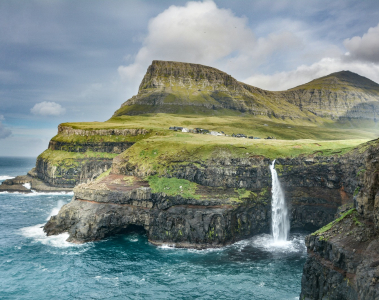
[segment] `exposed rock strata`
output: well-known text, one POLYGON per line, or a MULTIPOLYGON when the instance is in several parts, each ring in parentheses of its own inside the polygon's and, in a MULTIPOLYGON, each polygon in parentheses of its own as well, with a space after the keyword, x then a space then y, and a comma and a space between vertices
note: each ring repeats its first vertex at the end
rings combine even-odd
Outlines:
POLYGON ((304 267, 302 283, 301 299, 323 299, 348 300, 359 299, 363 300, 379 299, 379 249, 378 216, 379 172, 379 141, 375 140, 361 147, 357 159, 363 160, 363 165, 358 171, 356 176, 358 183, 355 192, 355 206, 358 211, 352 213, 341 221, 321 231, 308 237, 306 241, 309 256, 304 267))
MULTIPOLYGON (((353 194, 359 182, 358 172, 364 168, 364 157, 356 150, 343 156, 333 155, 326 157, 316 155, 303 156, 289 159, 278 159, 276 165, 277 170, 290 206, 292 228, 303 228, 314 230, 332 221, 339 205, 353 202, 353 194)), ((221 158, 210 158, 206 163, 197 161, 193 162, 176 161, 167 166, 167 177, 174 177, 191 181, 204 186, 240 189, 241 188, 254 191, 270 188, 271 184, 271 175, 269 169, 270 160, 260 156, 252 156, 248 158, 235 158, 231 155, 221 158)), ((114 173, 144 177, 153 174, 150 169, 143 169, 129 163, 127 157, 123 158, 115 157, 112 169, 114 173)))
MULTIPOLYGON (((97 182, 78 186, 75 190, 74 200, 62 209, 60 213, 49 221, 45 228, 48 234, 55 234, 65 231, 70 233, 69 241, 82 242, 101 239, 125 229, 132 224, 144 227, 151 242, 156 244, 165 243, 173 243, 181 246, 196 247, 221 246, 263 232, 270 232, 271 177, 269 169, 270 159, 253 156, 245 159, 212 158, 206 163, 198 164, 178 162, 171 165, 170 176, 191 181, 214 190, 202 199, 185 199, 179 195, 174 197, 159 193, 152 193, 147 183, 137 179, 146 175, 137 168, 132 168, 117 158, 114 163, 112 174, 97 182), (216 190, 221 188, 226 190, 245 189, 251 191, 253 195, 239 202, 227 197, 220 197, 221 193, 216 190), (131 185, 122 181, 131 176, 136 176, 138 184, 131 185), (89 229, 82 232, 81 227, 89 229)), ((312 155, 288 159, 278 159, 276 166, 290 206, 292 228, 307 229, 317 229, 333 220, 339 206, 353 201, 353 193, 358 182, 356 175, 363 165, 363 159, 353 160, 359 149, 342 156, 335 155, 328 157, 312 155)))
POLYGON ((38 178, 51 186, 67 188, 71 188, 80 183, 87 182, 94 179, 101 174, 109 169, 112 164, 112 159, 98 158, 76 159, 74 164, 58 166, 48 160, 38 157, 36 164, 36 170, 38 178))
POLYGON ((143 129, 139 128, 135 129, 97 129, 99 130, 93 129, 87 129, 89 130, 81 129, 76 129, 68 126, 60 125, 58 127, 58 134, 72 135, 85 136, 93 136, 97 135, 102 136, 116 135, 123 136, 136 136, 144 134, 146 134, 150 131, 143 129))
POLYGON ((119 154, 123 152, 132 146, 135 142, 102 142, 94 143, 88 142, 79 144, 70 142, 64 142, 51 140, 49 143, 48 149, 53 150, 57 150, 71 152, 81 152, 83 153, 88 151, 99 152, 114 153, 119 154))
POLYGON ((49 186, 60 188, 73 188, 76 184, 87 182, 94 179, 102 173, 111 167, 113 157, 104 157, 102 153, 120 154, 132 146, 136 142, 126 140, 118 142, 107 141, 91 142, 91 137, 114 137, 115 141, 119 137, 131 137, 132 139, 139 136, 144 136, 150 132, 147 130, 138 128, 134 129, 107 129, 93 130, 75 129, 68 126, 58 125, 58 135, 51 140, 47 151, 63 151, 68 154, 66 159, 64 156, 60 161, 52 161, 49 157, 47 158, 42 154, 37 159, 35 172, 37 177, 49 186), (86 158, 70 158, 71 153, 81 153, 86 158), (89 138, 90 140, 76 139, 75 137, 82 137, 89 138), (69 141, 64 141, 67 137, 69 141))
POLYGON ((353 118, 378 120, 379 114, 379 93, 378 84, 366 78, 353 73, 349 71, 342 71, 325 76, 314 80, 308 83, 291 89, 280 94, 289 102, 299 107, 303 110, 307 110, 318 116, 336 118, 353 118))
POLYGON ((142 226, 146 231, 151 242, 155 244, 174 244, 178 247, 192 247, 196 248, 217 247, 228 244, 249 236, 269 230, 269 220, 270 208, 267 197, 261 203, 246 202, 240 206, 217 199, 200 200, 192 199, 185 199, 180 196, 168 196, 161 193, 153 194, 145 181, 137 181, 129 185, 122 182, 124 176, 116 175, 110 175, 102 181, 92 185, 81 185, 75 188, 75 195, 73 200, 62 208, 58 215, 51 218, 44 228, 48 235, 60 233, 66 231, 70 233, 69 242, 84 242, 98 240, 123 231, 131 225, 142 226))
POLYGON ((304 266, 304 270, 302 280, 302 290, 300 299, 307 299, 356 300, 354 299, 369 300, 379 299, 379 239, 378 234, 372 223, 361 217, 351 216, 346 218, 323 235, 309 235, 306 240, 306 245, 308 249, 308 257, 304 266))
POLYGON ((28 174, 29 175, 18 176, 12 179, 8 179, 2 182, 0 186, 0 192, 11 192, 28 193, 32 193, 33 191, 42 192, 71 192, 72 190, 71 188, 57 187, 47 185, 46 183, 36 177, 34 170, 33 168, 28 174), (25 184, 30 184, 30 188, 26 188, 25 184))
POLYGON ((371 80, 348 71, 337 72, 283 92, 272 92, 264 90, 239 82, 229 75, 221 71, 211 67, 195 64, 165 61, 153 61, 149 67, 140 85, 138 94, 124 103, 114 116, 125 115, 134 115, 150 113, 191 113, 201 112, 196 107, 215 111, 224 109, 257 115, 265 115, 283 118, 292 118, 312 119, 316 116, 334 119, 344 118, 379 120, 379 86, 371 80))

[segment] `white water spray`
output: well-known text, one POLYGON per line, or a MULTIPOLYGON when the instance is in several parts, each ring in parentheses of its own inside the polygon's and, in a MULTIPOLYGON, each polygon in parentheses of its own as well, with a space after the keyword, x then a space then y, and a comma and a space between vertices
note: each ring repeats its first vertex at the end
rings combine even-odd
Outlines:
POLYGON ((272 230, 273 238, 275 242, 280 241, 286 241, 289 236, 290 225, 287 208, 283 191, 280 184, 275 167, 275 159, 270 166, 270 168, 272 179, 272 230))

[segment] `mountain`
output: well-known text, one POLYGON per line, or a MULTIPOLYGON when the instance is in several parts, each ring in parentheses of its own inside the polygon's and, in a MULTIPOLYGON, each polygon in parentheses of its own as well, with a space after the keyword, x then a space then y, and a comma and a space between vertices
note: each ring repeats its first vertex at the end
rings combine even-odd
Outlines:
POLYGON ((124 103, 114 116, 127 115, 135 115, 149 113, 199 114, 219 115, 221 114, 234 115, 242 112, 254 115, 274 115, 280 117, 307 117, 306 113, 301 111, 296 105, 277 99, 276 93, 263 90, 240 82, 229 75, 214 68, 197 64, 163 61, 153 61, 141 83, 138 94, 124 103))
POLYGON ((355 118, 377 120, 379 111, 379 85, 376 83, 364 77, 349 71, 341 71, 314 80, 310 82, 291 89, 282 93, 285 100, 299 107, 300 109, 309 111, 318 116, 336 118, 355 118))
POLYGON ((379 111, 379 85, 371 80, 349 71, 342 71, 325 76, 286 91, 277 92, 267 91, 238 81, 226 73, 211 67, 196 64, 155 60, 149 67, 140 85, 138 94, 122 104, 121 108, 115 112, 114 116, 129 115, 136 115, 150 113, 233 115, 244 113, 254 115, 260 115, 273 116, 279 118, 295 118, 310 119, 318 117, 335 119, 348 118, 353 118, 377 120, 379 111))

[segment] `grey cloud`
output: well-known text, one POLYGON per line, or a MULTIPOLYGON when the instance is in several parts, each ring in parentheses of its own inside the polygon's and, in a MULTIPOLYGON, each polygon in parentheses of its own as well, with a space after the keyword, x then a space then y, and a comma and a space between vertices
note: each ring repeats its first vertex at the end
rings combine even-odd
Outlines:
POLYGON ((360 36, 356 36, 350 39, 346 39, 344 42, 344 46, 348 49, 349 53, 347 56, 348 58, 366 61, 370 62, 379 63, 379 24, 375 27, 369 28, 368 32, 361 37, 360 36))
POLYGON ((244 82, 264 89, 273 90, 285 90, 308 82, 314 79, 331 74, 331 73, 345 70, 349 70, 379 83, 379 65, 375 64, 357 61, 348 61, 340 57, 333 58, 327 57, 310 65, 302 65, 293 70, 284 72, 280 72, 270 75, 257 74, 247 78, 244 82))

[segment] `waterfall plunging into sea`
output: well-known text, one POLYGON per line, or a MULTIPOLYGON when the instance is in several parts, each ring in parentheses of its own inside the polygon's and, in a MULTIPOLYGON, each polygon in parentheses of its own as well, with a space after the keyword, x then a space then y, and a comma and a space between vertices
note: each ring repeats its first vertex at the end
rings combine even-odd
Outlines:
POLYGON ((272 230, 273 238, 275 242, 280 241, 286 241, 289 236, 290 225, 287 207, 283 191, 280 184, 277 173, 275 169, 275 159, 270 166, 270 168, 272 179, 272 230))

